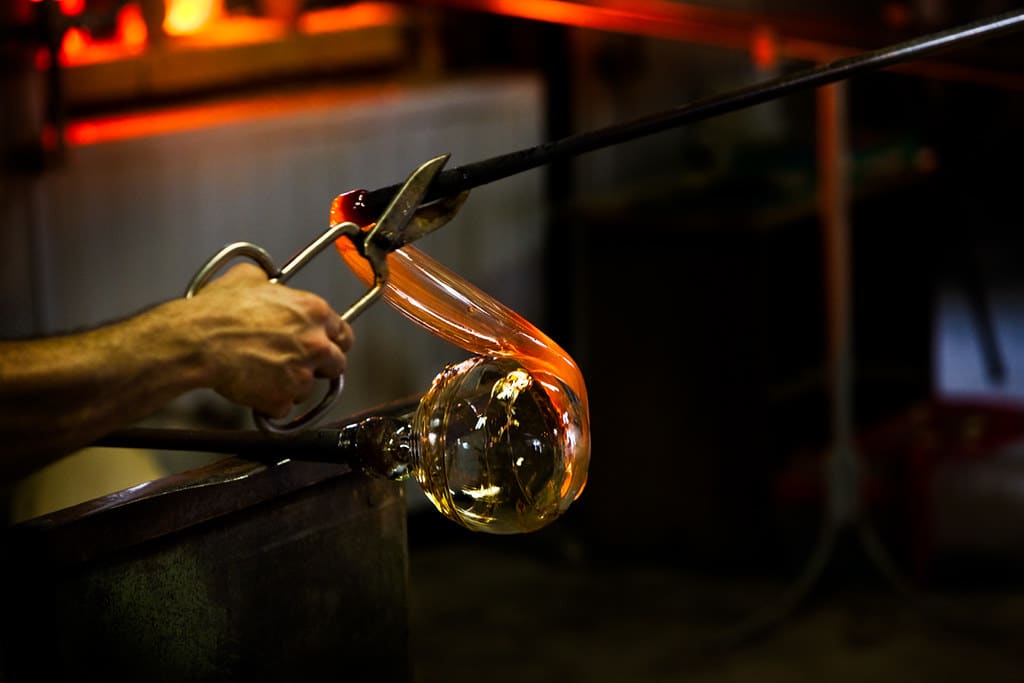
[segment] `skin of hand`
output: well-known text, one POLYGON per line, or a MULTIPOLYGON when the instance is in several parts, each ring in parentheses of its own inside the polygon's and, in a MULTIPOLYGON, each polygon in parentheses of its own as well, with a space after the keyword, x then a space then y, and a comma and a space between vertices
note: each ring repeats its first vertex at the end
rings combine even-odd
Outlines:
POLYGON ((212 388, 230 400, 274 418, 282 418, 313 391, 315 377, 332 378, 342 374, 355 337, 352 329, 326 301, 312 293, 269 282, 263 270, 246 262, 233 267, 192 297, 168 301, 127 319, 83 332, 24 341, 0 341, 0 482, 21 477, 111 432, 152 414, 178 396, 193 389, 212 388))

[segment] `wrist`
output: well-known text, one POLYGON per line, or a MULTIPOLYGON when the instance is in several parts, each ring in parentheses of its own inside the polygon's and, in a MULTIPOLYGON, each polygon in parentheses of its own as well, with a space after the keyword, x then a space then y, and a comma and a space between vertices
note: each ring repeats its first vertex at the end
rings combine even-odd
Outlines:
POLYGON ((146 327, 143 339, 151 340, 150 351, 155 357, 156 367, 162 368, 162 372, 172 373, 171 382, 177 384, 180 391, 210 387, 214 382, 215 366, 203 334, 205 326, 200 316, 195 315, 193 300, 181 298, 169 301, 152 309, 138 318, 137 322, 146 327))

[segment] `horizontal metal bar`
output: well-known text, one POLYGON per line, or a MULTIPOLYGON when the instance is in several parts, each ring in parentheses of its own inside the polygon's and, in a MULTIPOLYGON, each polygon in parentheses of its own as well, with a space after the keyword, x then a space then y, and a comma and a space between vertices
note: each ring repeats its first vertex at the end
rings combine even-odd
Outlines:
MULTIPOLYGON (((753 106, 799 91, 833 83, 865 72, 889 67, 959 46, 981 41, 1024 28, 1024 10, 1015 10, 878 49, 843 58, 774 79, 618 124, 581 133, 444 171, 438 175, 423 203, 454 196, 465 191, 560 160, 753 106)), ((401 186, 396 184, 368 192, 362 200, 365 216, 372 220, 379 216, 401 186)))
POLYGON ((312 429, 294 434, 270 437, 260 430, 219 430, 140 428, 128 428, 110 434, 97 440, 94 446, 231 454, 246 458, 267 461, 279 461, 287 459, 311 460, 325 462, 344 463, 348 461, 350 445, 344 438, 345 429, 312 429))
POLYGON ((351 464, 356 452, 352 428, 371 417, 395 417, 407 415, 417 407, 420 397, 416 395, 380 404, 361 412, 353 414, 327 427, 307 430, 289 434, 268 434, 260 430, 196 429, 133 427, 112 432, 94 441, 91 445, 101 447, 151 449, 155 450, 231 454, 247 459, 275 463, 285 459, 346 464, 351 464))

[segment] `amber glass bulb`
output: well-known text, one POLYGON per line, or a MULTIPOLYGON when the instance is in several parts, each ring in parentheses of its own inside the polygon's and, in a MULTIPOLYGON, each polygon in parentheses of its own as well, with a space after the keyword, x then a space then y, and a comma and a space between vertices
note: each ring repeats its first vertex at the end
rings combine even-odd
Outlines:
POLYGON ((419 405, 411 423, 414 437, 410 460, 411 472, 434 505, 447 517, 473 530, 495 533, 521 533, 539 529, 560 516, 580 492, 584 478, 576 476, 587 463, 580 463, 580 443, 583 439, 577 404, 563 405, 570 390, 556 378, 548 378, 548 385, 535 377, 515 359, 478 356, 449 366, 437 377, 419 405), (551 395, 551 381, 557 386, 557 395, 551 395))
MULTIPOLYGON (((436 377, 412 419, 411 470, 426 494, 444 515, 472 529, 501 533, 530 532, 554 520, 579 496, 585 486, 590 454, 589 414, 585 384, 576 363, 563 349, 527 320, 415 248, 410 245, 388 255, 389 276, 383 298, 404 315, 436 335, 478 356, 447 367, 436 377)), ((335 243, 346 264, 366 283, 372 282, 372 270, 347 238, 335 243)), ((356 210, 361 190, 334 199, 330 220, 361 222, 356 210)))

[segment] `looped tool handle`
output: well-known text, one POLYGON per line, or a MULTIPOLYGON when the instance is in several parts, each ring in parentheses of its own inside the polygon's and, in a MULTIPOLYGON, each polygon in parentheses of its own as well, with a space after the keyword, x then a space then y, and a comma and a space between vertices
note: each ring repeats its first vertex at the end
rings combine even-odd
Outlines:
MULTIPOLYGON (((279 270, 269 253, 261 246, 248 242, 238 242, 227 245, 207 261, 190 281, 185 294, 186 299, 193 297, 221 270, 229 263, 239 257, 251 259, 266 272, 271 282, 283 284, 300 268, 323 249, 344 235, 355 242, 363 236, 362 229, 354 223, 342 222, 333 226, 290 260, 279 270)), ((326 392, 319 403, 297 417, 280 423, 257 411, 253 413, 254 422, 263 431, 274 434, 288 434, 299 430, 322 418, 340 394, 343 387, 343 376, 330 379, 326 392)), ((374 286, 340 317, 348 321, 353 319, 374 301, 382 290, 387 271, 382 278, 378 276, 374 286)))
MULTIPOLYGON (((433 179, 451 155, 444 154, 425 162, 411 174, 377 221, 366 231, 356 223, 344 220, 331 225, 327 230, 278 269, 267 251, 257 245, 247 242, 229 244, 213 256, 191 280, 185 297, 192 297, 222 268, 235 257, 250 258, 263 268, 272 282, 282 284, 326 247, 345 237, 351 241, 359 254, 369 262, 375 277, 371 288, 340 317, 350 323, 382 295, 388 277, 387 254, 443 225, 446 219, 435 218, 421 222, 408 230, 433 179)), ((328 391, 319 404, 293 420, 283 423, 276 423, 264 415, 254 413, 255 422, 265 432, 283 434, 295 431, 322 417, 341 391, 342 381, 340 376, 331 380, 328 391)), ((456 211, 459 204, 453 204, 449 213, 456 211)))

